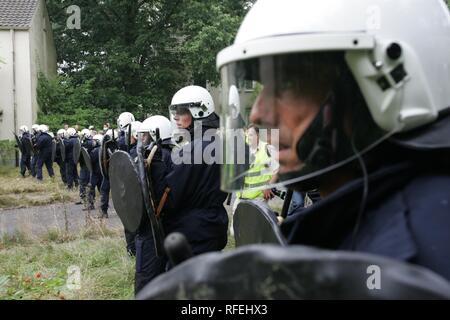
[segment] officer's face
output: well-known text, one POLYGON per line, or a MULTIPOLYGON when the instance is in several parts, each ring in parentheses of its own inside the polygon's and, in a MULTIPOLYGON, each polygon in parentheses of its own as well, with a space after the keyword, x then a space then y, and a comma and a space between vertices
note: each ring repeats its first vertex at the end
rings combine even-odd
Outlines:
POLYGON ((191 125, 192 121, 192 117, 190 113, 191 112, 176 112, 174 119, 178 128, 181 129, 186 129, 191 125))
POLYGON ((258 136, 254 128, 253 127, 248 130, 248 136, 249 144, 252 148, 256 148, 258 144, 258 136))
POLYGON ((288 90, 283 91, 277 97, 272 94, 273 90, 264 88, 257 98, 251 110, 250 118, 250 122, 270 128, 279 129, 279 159, 280 167, 279 172, 280 174, 299 169, 301 163, 296 154, 296 144, 319 112, 320 108, 320 103, 300 95, 294 95, 292 91, 288 90))

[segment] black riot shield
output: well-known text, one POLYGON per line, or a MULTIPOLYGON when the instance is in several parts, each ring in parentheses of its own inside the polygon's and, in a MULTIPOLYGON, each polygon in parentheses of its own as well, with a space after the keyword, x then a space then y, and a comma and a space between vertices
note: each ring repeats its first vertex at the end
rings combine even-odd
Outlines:
POLYGON ((102 176, 107 177, 109 176, 109 166, 110 158, 113 153, 119 149, 115 140, 107 136, 105 136, 100 147, 99 154, 99 162, 102 176))
POLYGON ((52 162, 54 162, 56 157, 56 153, 57 143, 53 138, 52 141, 52 162))
POLYGON ((214 299, 223 300, 306 299, 450 299, 450 283, 440 276, 425 268, 380 256, 353 252, 319 250, 302 246, 252 245, 243 247, 224 253, 207 253, 192 258, 156 278, 139 292, 137 299, 214 299))
POLYGON ((66 158, 65 151, 65 146, 64 141, 63 139, 59 137, 58 140, 58 148, 60 148, 61 158, 62 161, 64 162, 66 158))
POLYGON ((19 150, 23 155, 24 152, 24 147, 23 147, 21 139, 14 133, 14 137, 15 137, 16 144, 19 150))
POLYGON ((161 222, 157 217, 155 213, 155 207, 156 202, 152 191, 152 182, 150 178, 151 177, 150 168, 147 170, 144 163, 144 157, 141 151, 138 152, 137 162, 139 177, 141 185, 142 193, 144 201, 144 207, 150 221, 154 238, 155 250, 158 257, 164 254, 163 240, 164 242, 164 234, 161 222))
POLYGON ((81 150, 81 158, 82 158, 84 163, 89 171, 90 172, 92 172, 93 168, 92 166, 92 162, 89 154, 86 148, 82 147, 81 150))
POLYGON ((262 201, 242 200, 237 207, 233 219, 233 224, 236 246, 240 246, 252 244, 258 244, 271 243, 275 244, 286 245, 286 240, 282 234, 277 221, 276 214, 266 205, 262 201))
POLYGON ((81 151, 81 143, 79 139, 76 139, 74 144, 73 147, 73 162, 77 165, 80 159, 81 151))
POLYGON ((22 145, 26 153, 34 155, 36 153, 33 145, 32 140, 31 138, 23 138, 22 141, 22 145))
POLYGON ((114 207, 126 230, 133 232, 137 230, 141 222, 144 210, 144 202, 142 194, 138 171, 130 155, 122 151, 118 151, 111 155, 109 166, 109 175, 111 190, 111 194, 114 207))

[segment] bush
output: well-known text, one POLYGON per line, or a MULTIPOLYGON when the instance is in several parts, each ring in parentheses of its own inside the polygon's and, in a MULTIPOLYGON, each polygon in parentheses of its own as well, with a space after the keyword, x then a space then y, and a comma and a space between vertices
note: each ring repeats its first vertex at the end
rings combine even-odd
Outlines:
POLYGON ((48 79, 40 73, 38 82, 37 97, 40 108, 38 115, 38 123, 44 123, 48 125, 51 131, 56 131, 61 128, 66 123, 72 126, 77 124, 81 127, 86 127, 93 125, 98 129, 102 129, 105 122, 111 122, 114 118, 112 111, 105 108, 96 107, 91 103, 92 81, 88 81, 80 85, 75 84, 69 76, 60 76, 48 79))

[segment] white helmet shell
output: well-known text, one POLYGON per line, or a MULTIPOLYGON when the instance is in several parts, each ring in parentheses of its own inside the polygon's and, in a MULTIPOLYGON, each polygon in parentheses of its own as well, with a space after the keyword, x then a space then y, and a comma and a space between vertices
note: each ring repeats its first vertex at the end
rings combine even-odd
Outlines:
MULTIPOLYGON (((135 138, 136 140, 138 137, 138 133, 140 128, 142 124, 140 121, 134 121, 130 123, 131 129, 131 136, 135 138)), ((128 135, 128 130, 126 132, 128 135)))
POLYGON ((147 131, 155 142, 157 139, 157 129, 159 129, 159 135, 160 139, 164 140, 172 137, 172 133, 173 129, 172 124, 169 119, 165 117, 160 115, 155 115, 157 116, 152 116, 146 119, 142 124, 139 130, 142 133, 147 131))
POLYGON ((64 137, 66 133, 66 130, 64 129, 59 129, 57 132, 57 136, 62 137, 64 137))
POLYGON ((188 86, 179 90, 173 97, 171 103, 170 109, 171 113, 175 112, 177 107, 183 107, 188 108, 191 114, 194 119, 200 119, 205 118, 212 114, 215 110, 214 102, 211 95, 205 88, 198 86, 188 86))
POLYGON ((73 128, 71 127, 67 129, 67 136, 70 137, 75 136, 77 135, 77 131, 73 128))
POLYGON ((85 128, 86 129, 82 129, 81 132, 81 136, 85 138, 90 138, 91 136, 91 132, 90 130, 85 128))
POLYGON ((23 125, 19 128, 20 132, 25 133, 25 132, 29 132, 28 127, 25 125, 23 125))
POLYGON ((114 138, 116 139, 118 136, 118 131, 114 129, 114 132, 113 129, 109 129, 105 132, 105 136, 111 137, 112 139, 113 135, 113 131, 114 133, 114 138))
POLYGON ((93 136, 93 140, 98 141, 101 145, 101 143, 103 139, 103 135, 99 134, 97 134, 93 136))
POLYGON ((135 118, 133 114, 129 112, 124 112, 120 114, 118 120, 117 119, 117 124, 120 130, 124 130, 123 129, 134 121, 135 121, 135 118))
POLYGON ((47 125, 43 124, 41 126, 40 124, 38 131, 45 133, 48 133, 49 129, 49 127, 47 125))
POLYGON ((33 124, 32 127, 31 126, 33 132, 35 133, 39 131, 39 127, 41 127, 37 124, 33 124))
POLYGON ((438 112, 450 106, 450 25, 450 13, 443 0, 419 0, 397 1, 375 0, 283 0, 279 1, 259 0, 251 9, 242 23, 233 45, 221 51, 217 58, 217 66, 219 70, 229 63, 253 58, 291 53, 329 51, 345 51, 347 63, 355 78, 376 123, 385 131, 405 131, 436 120, 438 112))

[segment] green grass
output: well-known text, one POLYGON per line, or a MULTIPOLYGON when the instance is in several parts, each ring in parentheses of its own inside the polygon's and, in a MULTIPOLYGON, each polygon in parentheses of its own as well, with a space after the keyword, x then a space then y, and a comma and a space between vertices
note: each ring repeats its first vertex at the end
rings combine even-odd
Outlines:
POLYGON ((46 169, 43 170, 43 182, 39 182, 35 179, 31 177, 22 178, 19 173, 19 168, 4 167, 0 167, 0 208, 14 208, 21 207, 38 206, 69 201, 74 201, 78 196, 77 192, 68 192, 61 181, 58 166, 54 164, 55 178, 51 179, 47 176, 46 169))
MULTIPOLYGON (((23 233, 17 233, 13 235, 3 235, 0 239, 0 300, 5 299, 13 300, 18 299, 70 299, 85 300, 134 299, 134 270, 135 260, 126 253, 124 240, 121 232, 100 227, 93 226, 85 229, 74 235, 70 235, 58 229, 52 229, 38 237, 30 237, 23 233), (71 265, 78 267, 81 273, 81 288, 77 290, 71 290, 67 287, 68 269, 71 265)), ((224 251, 232 250, 235 246, 233 237, 229 237, 228 243, 224 251)))
MULTIPOLYGON (((84 300, 105 299, 133 299, 134 263, 134 259, 126 254, 124 241, 120 236, 110 237, 100 237, 96 239, 80 238, 67 242, 57 233, 50 233, 40 241, 30 241, 21 242, 0 251, 0 299, 80 299, 84 300), (68 269, 71 265, 80 269, 81 288, 71 290, 67 287, 68 269)), ((69 238, 65 240, 73 240, 69 238)))

